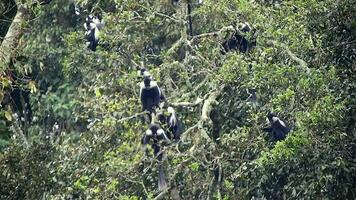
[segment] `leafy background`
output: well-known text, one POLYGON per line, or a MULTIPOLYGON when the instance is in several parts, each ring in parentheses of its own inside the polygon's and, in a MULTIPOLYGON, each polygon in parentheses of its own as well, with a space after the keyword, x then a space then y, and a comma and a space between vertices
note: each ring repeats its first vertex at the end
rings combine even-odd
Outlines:
MULTIPOLYGON (((49 5, 32 7, 34 18, 29 21, 11 65, 2 65, 0 73, 0 101, 17 88, 28 93, 33 114, 32 121, 16 118, 17 110, 3 103, 0 113, 0 199, 7 199, 279 199, 356 199, 355 99, 356 11, 353 0, 268 1, 264 0, 204 0, 202 5, 193 0, 193 39, 187 35, 187 19, 186 0, 175 6, 168 0, 151 1, 121 0, 94 1, 90 0, 54 0, 49 5), (185 131, 181 143, 166 147, 164 165, 170 189, 160 197, 157 188, 157 168, 153 155, 145 155, 140 146, 140 138, 147 127, 139 117, 130 118, 141 111, 138 90, 137 68, 142 65, 147 66, 160 85, 170 103, 191 102, 191 106, 176 107, 185 131), (246 54, 236 53, 220 54, 220 43, 232 33, 225 28, 245 20, 259 31, 256 49, 246 54), (101 35, 100 47, 94 53, 85 48, 83 23, 88 12, 101 13, 105 22, 101 35), (291 126, 292 131, 284 141, 275 143, 261 130, 266 124, 266 113, 274 111, 291 126), (216 94, 208 122, 201 119, 202 106, 212 94, 216 94), (258 107, 254 106, 248 101, 250 88, 256 88, 258 107), (74 15, 74 3, 87 11, 78 17, 74 15), (218 34, 201 36, 214 31, 218 34), (15 80, 10 74, 16 74, 15 80)), ((16 10, 8 8, 15 2, 9 0, 0 2, 0 36, 4 37, 16 10)))

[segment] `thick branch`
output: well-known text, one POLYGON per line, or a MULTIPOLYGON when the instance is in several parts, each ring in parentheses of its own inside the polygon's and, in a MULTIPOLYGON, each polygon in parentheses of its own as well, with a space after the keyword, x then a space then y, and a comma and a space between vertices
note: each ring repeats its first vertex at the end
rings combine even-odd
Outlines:
MULTIPOLYGON (((19 42, 25 30, 27 21, 30 20, 31 16, 30 6, 28 4, 22 3, 18 0, 16 1, 17 7, 17 12, 0 46, 0 67, 9 65, 11 59, 18 47, 19 42)), ((52 0, 41 0, 33 3, 31 6, 42 5, 48 4, 52 0)))
POLYGON ((276 42, 278 41, 270 41, 268 42, 275 46, 279 46, 283 48, 291 59, 299 64, 301 68, 305 70, 308 74, 310 72, 310 68, 309 70, 307 63, 303 60, 298 57, 292 52, 291 52, 289 48, 286 44, 282 43, 280 45, 276 42))
POLYGON ((20 137, 22 140, 25 148, 29 148, 29 146, 30 146, 27 138, 17 123, 16 121, 15 124, 14 122, 10 129, 12 130, 12 132, 16 133, 14 134, 19 136, 20 136, 20 137))
POLYGON ((212 123, 212 120, 210 118, 210 113, 212 110, 214 105, 218 103, 216 99, 220 95, 221 91, 222 90, 219 90, 212 92, 208 98, 204 103, 202 108, 202 112, 201 117, 202 121, 210 123, 212 123))
POLYGON ((29 18, 29 10, 25 5, 21 4, 18 5, 18 10, 8 30, 0 47, 0 63, 4 65, 4 66, 8 66, 9 63, 12 56, 17 48, 20 39, 24 31, 24 27, 23 25, 29 18))
POLYGON ((306 62, 298 57, 293 53, 290 50, 287 45, 282 44, 282 46, 286 51, 288 55, 289 55, 291 59, 295 61, 304 69, 309 73, 310 70, 309 69, 306 62))
POLYGON ((200 104, 204 101, 204 97, 203 99, 201 98, 197 98, 195 102, 183 102, 171 103, 170 105, 174 107, 192 107, 196 106, 200 104))
POLYGON ((194 36, 192 39, 192 41, 202 38, 207 37, 217 36, 221 34, 222 32, 227 31, 235 31, 235 28, 232 26, 226 26, 228 27, 224 27, 217 31, 208 33, 204 33, 199 35, 194 36))

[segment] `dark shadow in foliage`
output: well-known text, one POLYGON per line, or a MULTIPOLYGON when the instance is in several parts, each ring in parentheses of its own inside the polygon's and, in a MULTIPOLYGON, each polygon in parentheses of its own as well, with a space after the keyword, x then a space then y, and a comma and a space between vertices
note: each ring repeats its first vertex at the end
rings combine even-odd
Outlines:
POLYGON ((211 112, 210 113, 210 119, 211 119, 213 123, 212 128, 212 138, 215 143, 220 144, 220 131, 221 127, 220 122, 221 117, 218 108, 213 108, 211 112))
MULTIPOLYGON (((5 93, 4 98, 1 103, 2 108, 3 107, 10 106, 12 111, 17 114, 18 118, 23 124, 25 123, 29 124, 32 120, 32 111, 30 103, 30 91, 24 88, 16 87, 11 87, 7 89, 5 93)), ((8 76, 14 84, 20 81, 21 81, 17 76, 16 72, 8 70, 7 73, 8 76)))

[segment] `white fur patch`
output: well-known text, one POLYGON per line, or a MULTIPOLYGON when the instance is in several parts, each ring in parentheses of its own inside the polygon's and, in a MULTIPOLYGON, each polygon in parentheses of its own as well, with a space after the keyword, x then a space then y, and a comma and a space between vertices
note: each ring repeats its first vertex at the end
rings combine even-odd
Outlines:
POLYGON ((146 129, 146 134, 147 136, 151 136, 152 134, 152 132, 149 128, 147 131, 146 129))
POLYGON ((141 82, 140 87, 143 89, 150 89, 156 86, 157 86, 158 88, 157 83, 158 82, 152 81, 150 82, 150 86, 148 87, 145 86, 144 82, 141 82))
POLYGON ((171 114, 175 113, 174 108, 172 107, 168 107, 167 110, 167 112, 171 114))
POLYGON ((151 76, 150 72, 146 71, 144 71, 143 74, 144 77, 151 77, 151 76))
POLYGON ((286 127, 285 123, 277 117, 272 117, 272 121, 275 122, 279 121, 279 122, 282 126, 286 127))
POLYGON ((275 122, 279 120, 279 118, 277 117, 272 117, 272 121, 275 122))
POLYGON ((96 41, 98 41, 99 37, 99 31, 96 27, 95 29, 94 36, 96 41))
POLYGON ((90 31, 91 30, 96 28, 96 27, 95 23, 90 23, 89 26, 90 31))
POLYGON ((176 114, 172 114, 170 117, 169 121, 170 127, 171 127, 175 126, 177 121, 175 115, 176 114))
POLYGON ((164 130, 162 129, 158 129, 157 131, 157 135, 161 135, 164 134, 164 130))
POLYGON ((100 22, 100 21, 96 16, 95 18, 94 16, 93 21, 95 24, 99 24, 100 22))

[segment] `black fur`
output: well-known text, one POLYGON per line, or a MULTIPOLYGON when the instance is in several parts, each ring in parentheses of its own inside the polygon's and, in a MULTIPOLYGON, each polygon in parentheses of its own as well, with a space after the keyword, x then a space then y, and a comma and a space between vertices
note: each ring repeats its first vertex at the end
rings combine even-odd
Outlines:
POLYGON ((158 161, 158 181, 159 189, 160 191, 165 189, 166 187, 167 189, 167 184, 165 178, 162 162, 163 155, 162 148, 162 142, 167 141, 168 141, 168 139, 163 130, 158 124, 150 124, 150 125, 147 131, 145 132, 141 142, 143 145, 147 145, 150 141, 152 141, 152 145, 151 146, 154 152, 154 154, 158 161))
POLYGON ((181 122, 177 116, 175 112, 174 113, 170 113, 168 117, 167 118, 167 122, 168 128, 167 133, 168 131, 168 136, 170 139, 174 139, 176 141, 180 140, 180 139, 182 132, 182 126, 181 122))
POLYGON ((274 141, 277 141, 284 140, 289 132, 290 131, 288 127, 285 122, 281 120, 275 115, 271 113, 270 112, 267 116, 268 119, 270 123, 270 126, 263 129, 263 131, 271 133, 274 141))
POLYGON ((152 81, 150 77, 145 77, 143 83, 141 83, 140 94, 140 98, 142 105, 142 110, 145 111, 154 112, 155 108, 157 108, 158 107, 161 100, 165 98, 163 96, 161 92, 161 91, 156 82, 152 81))
POLYGON ((244 53, 250 52, 249 51, 256 46, 256 40, 258 33, 258 31, 252 30, 250 26, 246 24, 245 24, 241 27, 240 31, 243 33, 254 31, 254 33, 251 40, 249 40, 245 37, 247 36, 242 35, 237 31, 235 31, 231 37, 223 42, 221 45, 221 53, 224 55, 228 52, 232 50, 235 50, 244 53))

